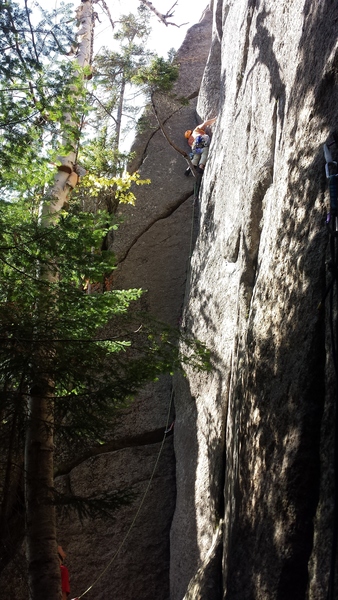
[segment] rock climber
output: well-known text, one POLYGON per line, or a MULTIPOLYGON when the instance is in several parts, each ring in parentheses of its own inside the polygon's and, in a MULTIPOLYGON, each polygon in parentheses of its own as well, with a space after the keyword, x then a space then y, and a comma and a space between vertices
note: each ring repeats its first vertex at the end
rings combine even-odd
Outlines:
POLYGON ((66 555, 64 551, 60 545, 57 550, 59 559, 61 575, 62 600, 66 600, 69 596, 70 592, 69 573, 67 567, 63 564, 66 557, 66 555))
MULTIPOLYGON (((206 128, 212 125, 216 121, 217 117, 215 117, 205 121, 199 125, 193 130, 187 130, 185 133, 185 137, 191 149, 191 154, 192 156, 191 161, 194 167, 196 167, 197 172, 203 174, 209 151, 210 138, 206 132, 206 128)), ((186 177, 190 175, 191 171, 190 167, 188 167, 185 172, 186 177)))

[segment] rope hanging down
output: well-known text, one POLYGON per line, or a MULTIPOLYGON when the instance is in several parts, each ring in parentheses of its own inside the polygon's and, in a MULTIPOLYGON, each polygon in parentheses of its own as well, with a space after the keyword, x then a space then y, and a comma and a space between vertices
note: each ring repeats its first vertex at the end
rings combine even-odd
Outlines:
POLYGON ((111 559, 103 570, 93 583, 79 596, 72 600, 79 600, 83 597, 95 586, 108 570, 111 566, 121 551, 126 542, 135 523, 140 513, 143 506, 148 493, 156 471, 159 461, 161 455, 163 450, 166 438, 168 433, 173 429, 174 423, 169 426, 169 422, 172 405, 173 397, 173 389, 170 396, 170 398, 166 423, 163 439, 149 480, 145 491, 142 497, 140 504, 130 525, 125 535, 111 559))
MULTIPOLYGON (((173 398, 173 389, 170 398, 164 435, 153 470, 140 504, 132 521, 125 535, 112 558, 104 569, 93 583, 79 596, 72 600, 79 600, 85 596, 98 582, 101 579, 111 566, 121 551, 130 534, 131 531, 141 511, 153 480, 164 445, 167 435, 174 428, 174 420, 169 427, 169 422, 173 398)), ((188 282, 190 269, 190 262, 192 254, 193 237, 193 233, 195 213, 195 209, 198 197, 201 181, 201 176, 199 176, 196 183, 195 182, 194 190, 191 230, 189 250, 189 266, 187 274, 186 287, 188 282)))
POLYGON ((337 355, 338 333, 338 175, 337 162, 332 159, 330 148, 336 141, 331 144, 324 144, 324 154, 326 162, 325 169, 329 187, 330 203, 330 211, 327 218, 327 222, 330 233, 330 256, 329 269, 331 273, 331 280, 326 291, 325 298, 329 293, 329 318, 332 352, 333 363, 336 381, 334 438, 334 496, 333 519, 333 528, 327 600, 334 600, 335 596, 335 578, 338 538, 338 360, 337 355), (336 307, 333 306, 336 301, 336 307))

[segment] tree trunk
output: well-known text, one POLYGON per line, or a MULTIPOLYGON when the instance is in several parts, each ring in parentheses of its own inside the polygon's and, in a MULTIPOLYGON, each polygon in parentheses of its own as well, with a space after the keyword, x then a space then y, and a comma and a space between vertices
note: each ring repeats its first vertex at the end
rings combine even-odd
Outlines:
POLYGON ((125 93, 126 81, 124 75, 123 75, 119 97, 119 102, 117 111, 116 124, 116 135, 115 146, 118 151, 119 146, 121 131, 122 114, 123 108, 124 97, 125 93))
MULTIPOLYGON (((51 344, 48 358, 42 354, 41 359, 41 375, 37 374, 28 404, 28 413, 25 446, 25 499, 26 521, 26 551, 28 566, 29 592, 31 600, 61 600, 61 580, 59 563, 57 553, 56 524, 54 498, 53 457, 54 449, 54 406, 53 402, 54 390, 54 383, 43 365, 44 357, 50 365, 53 348, 51 344)), ((48 227, 57 221, 59 211, 63 208, 73 186, 67 183, 75 168, 76 153, 74 141, 67 139, 74 149, 67 157, 61 157, 61 165, 55 178, 54 185, 48 195, 48 200, 41 205, 40 227, 48 227)), ((80 26, 77 36, 81 36, 76 61, 82 68, 90 63, 93 37, 93 0, 83 0, 76 13, 80 26)), ((51 283, 56 280, 55 273, 49 272, 47 268, 40 267, 40 278, 51 283)), ((36 310, 48 310, 48 306, 37 306, 36 310)), ((49 302, 57 302, 57 297, 50 296, 49 302)), ((65 105, 65 115, 68 110, 65 105)))
POLYGON ((29 410, 25 452, 25 493, 26 515, 26 535, 27 539, 26 548, 28 564, 30 598, 34 600, 41 600, 45 598, 49 600, 61 600, 60 570, 57 552, 55 509, 53 503, 53 403, 48 396, 48 391, 36 388, 29 399, 29 410))

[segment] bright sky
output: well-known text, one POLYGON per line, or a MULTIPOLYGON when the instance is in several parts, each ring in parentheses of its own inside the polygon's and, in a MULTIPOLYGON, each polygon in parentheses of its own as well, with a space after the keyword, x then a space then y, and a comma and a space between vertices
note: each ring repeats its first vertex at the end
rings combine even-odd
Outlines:
MULTIPOLYGON (((150 24, 152 31, 148 44, 148 49, 154 51, 158 54, 167 58, 168 51, 172 48, 178 50, 184 40, 187 30, 193 25, 198 23, 204 11, 209 5, 209 0, 177 0, 177 5, 173 7, 175 0, 151 0, 156 10, 162 14, 169 12, 175 14, 169 20, 182 27, 178 27, 171 25, 165 26, 152 11, 150 24)), ((107 16, 102 11, 101 4, 95 4, 94 9, 98 14, 101 23, 96 21, 95 26, 95 33, 94 52, 97 53, 101 47, 105 46, 113 49, 113 44, 112 29, 107 16)), ((105 0, 113 21, 118 20, 120 14, 127 14, 131 12, 135 13, 140 4, 139 0, 105 0)), ((134 134, 130 133, 123 139, 122 135, 122 150, 128 151, 134 134)), ((60 0, 48 0, 52 3, 50 8, 56 8, 60 5, 60 0)), ((79 4, 81 0, 68 0, 69 3, 74 5, 74 10, 79 4)), ((35 0, 28 0, 28 6, 33 9, 33 16, 35 0)), ((46 0, 38 0, 38 3, 43 6, 46 0)), ((23 5, 24 0, 16 0, 19 4, 23 5)))
MULTIPOLYGON (((169 20, 179 25, 187 23, 179 28, 171 25, 165 26, 152 12, 151 25, 153 31, 149 45, 150 49, 154 50, 158 53, 167 57, 168 51, 172 48, 178 49, 184 40, 187 29, 199 21, 205 8, 209 5, 209 0, 177 0, 177 6, 170 10, 173 5, 175 0, 152 0, 152 4, 161 14, 165 14, 169 11, 174 12, 174 16, 169 20)), ((139 5, 139 0, 105 0, 114 21, 120 13, 125 14, 136 11, 139 5)), ((108 25, 106 18, 100 17, 102 24, 97 23, 95 28, 96 48, 99 49, 100 45, 105 45, 109 47, 109 37, 111 40, 111 29, 108 25)), ((95 11, 100 12, 99 6, 95 5, 95 11)), ((79 2, 75 2, 75 7, 78 3, 79 2)))
MULTIPOLYGON (((165 26, 154 13, 151 13, 151 19, 150 23, 152 30, 148 44, 149 49, 167 58, 168 51, 172 48, 178 50, 182 43, 189 28, 196 23, 198 23, 204 11, 209 4, 209 0, 177 0, 177 6, 170 10, 176 0, 152 0, 153 5, 161 14, 172 13, 174 10, 174 16, 169 20, 179 25, 183 25, 179 28, 172 25, 165 26)), ((112 30, 107 18, 102 12, 100 5, 96 3, 95 9, 98 13, 101 24, 96 21, 95 28, 95 32, 94 53, 98 52, 102 46, 112 47, 112 30)), ((105 0, 110 12, 113 21, 118 19, 119 14, 128 14, 130 11, 135 13, 139 5, 139 0, 105 0)), ((122 133, 120 149, 128 152, 134 137, 134 131, 127 134, 122 133)), ((70 0, 74 2, 74 6, 78 6, 78 1, 70 0)), ((140 99, 142 106, 144 101, 140 99)), ((122 123, 125 123, 124 118, 122 123)))
MULTIPOLYGON (((154 7, 162 14, 170 13, 174 12, 174 16, 168 20, 182 26, 178 27, 171 25, 165 26, 151 11, 151 20, 150 24, 152 29, 151 41, 149 43, 149 49, 155 51, 166 58, 168 52, 172 47, 177 51, 184 39, 187 31, 192 25, 198 23, 204 11, 209 4, 210 0, 176 0, 177 5, 173 7, 175 0, 151 0, 154 7)), ((96 21, 95 28, 95 51, 98 51, 101 46, 109 46, 112 39, 112 30, 107 17, 103 14, 100 4, 94 4, 94 10, 98 13, 101 24, 96 21)), ((108 6, 113 21, 118 20, 119 14, 128 14, 130 11, 135 13, 140 4, 139 0, 105 0, 105 4, 108 6)), ((49 0, 51 9, 59 6, 61 0, 49 0)), ((67 3, 74 4, 74 9, 80 4, 80 0, 63 0, 67 3)), ((28 0, 28 6, 32 9, 34 15, 34 0, 28 0)), ((44 6, 47 0, 38 0, 38 4, 44 6)), ((16 0, 20 5, 24 6, 24 0, 16 0)))

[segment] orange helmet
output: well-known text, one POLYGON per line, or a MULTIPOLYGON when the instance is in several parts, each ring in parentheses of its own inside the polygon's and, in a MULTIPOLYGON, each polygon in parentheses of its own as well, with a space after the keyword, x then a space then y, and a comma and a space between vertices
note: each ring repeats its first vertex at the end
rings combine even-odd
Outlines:
POLYGON ((189 130, 185 131, 185 135, 184 133, 186 139, 189 139, 190 135, 191 137, 192 131, 193 130, 189 130))

